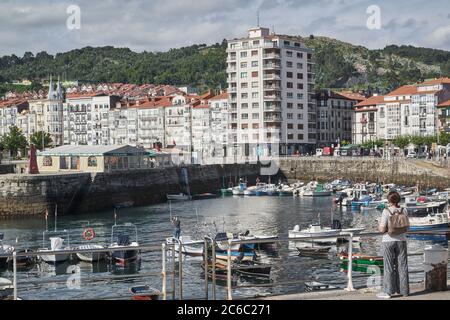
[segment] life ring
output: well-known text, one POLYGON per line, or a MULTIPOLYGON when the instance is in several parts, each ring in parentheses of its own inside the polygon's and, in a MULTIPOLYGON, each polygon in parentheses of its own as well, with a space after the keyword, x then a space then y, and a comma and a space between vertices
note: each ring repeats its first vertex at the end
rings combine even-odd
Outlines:
POLYGON ((95 237, 95 231, 91 228, 87 228, 83 233, 83 238, 88 241, 92 241, 95 237))

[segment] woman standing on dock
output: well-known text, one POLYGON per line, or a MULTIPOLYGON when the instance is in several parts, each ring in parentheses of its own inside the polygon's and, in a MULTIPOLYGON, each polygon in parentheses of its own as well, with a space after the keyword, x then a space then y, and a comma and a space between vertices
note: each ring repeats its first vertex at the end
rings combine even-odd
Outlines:
POLYGON ((400 294, 403 296, 409 296, 409 284, 408 265, 406 233, 409 228, 409 223, 407 210, 399 206, 401 198, 398 192, 394 191, 389 193, 388 198, 389 205, 383 212, 379 227, 379 231, 384 234, 382 242, 382 251, 384 262, 384 272, 383 291, 377 295, 378 298, 389 299, 395 294, 400 294))

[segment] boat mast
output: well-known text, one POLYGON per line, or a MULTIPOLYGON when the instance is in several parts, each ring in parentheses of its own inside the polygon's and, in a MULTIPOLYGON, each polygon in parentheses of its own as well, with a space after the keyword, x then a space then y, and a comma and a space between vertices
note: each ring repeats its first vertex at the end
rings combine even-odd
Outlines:
POLYGON ((115 222, 114 226, 118 225, 117 224, 117 208, 114 208, 114 222, 115 222))

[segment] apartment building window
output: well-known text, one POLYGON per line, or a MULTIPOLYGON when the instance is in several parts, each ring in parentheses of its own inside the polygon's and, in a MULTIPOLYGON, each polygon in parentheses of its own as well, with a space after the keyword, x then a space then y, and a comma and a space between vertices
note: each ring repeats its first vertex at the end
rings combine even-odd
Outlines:
POLYGON ((293 114, 292 113, 288 113, 287 115, 287 119, 293 119, 293 114))
POLYGON ((242 58, 246 58, 247 57, 247 53, 248 52, 244 51, 240 53, 240 57, 242 58))
POLYGON ((289 61, 288 62, 287 60, 286 65, 288 68, 292 68, 293 66, 293 62, 289 61))
POLYGON ((258 123, 254 123, 253 125, 252 123, 252 128, 255 129, 259 129, 259 124, 258 123))
POLYGON ((248 75, 247 72, 241 72, 241 76, 240 74, 241 78, 247 78, 248 75))
POLYGON ((287 51, 286 53, 287 57, 293 57, 293 52, 291 51, 287 51))
POLYGON ((258 40, 254 40, 253 42, 253 46, 254 45, 256 46, 260 44, 260 41, 258 40))
POLYGON ((293 127, 293 125, 294 124, 291 123, 287 124, 287 129, 291 129, 292 131, 293 127))
POLYGON ((259 119, 259 113, 253 113, 252 115, 252 119, 256 120, 259 119))
POLYGON ((241 83, 241 88, 243 89, 247 89, 248 87, 248 83, 244 82, 245 83, 241 83))
POLYGON ((294 134, 288 134, 288 140, 293 140, 294 138, 294 134))
POLYGON ((258 61, 252 61, 252 67, 258 67, 258 61))
POLYGON ((248 99, 248 93, 242 93, 241 96, 242 99, 248 99))
POLYGON ((258 108, 259 108, 259 103, 258 102, 254 102, 253 104, 252 102, 252 108, 255 108, 253 109, 258 108))
POLYGON ((297 73, 297 79, 303 79, 303 73, 297 73))
POLYGON ((242 45, 242 47, 247 48, 249 46, 249 42, 243 42, 242 45))
POLYGON ((293 103, 287 103, 287 109, 293 109, 293 103))
POLYGON ((241 127, 242 130, 244 130, 248 129, 248 124, 242 124, 241 127))
POLYGON ((298 103, 297 105, 297 109, 303 110, 304 106, 302 103, 298 103))
POLYGON ((248 109, 248 103, 242 103, 241 105, 241 109, 248 109))
POLYGON ((297 95, 297 99, 302 100, 304 96, 302 93, 298 93, 297 95))
POLYGON ((293 78, 293 73, 291 72, 287 72, 286 76, 287 74, 287 78, 293 78))
POLYGON ((293 83, 291 82, 287 82, 287 88, 292 89, 293 89, 293 83))
MULTIPOLYGON (((258 50, 253 50, 251 53, 252 57, 258 56, 258 50)), ((258 43, 259 45, 259 40, 258 43)))
POLYGON ((302 124, 298 124, 297 126, 298 130, 304 130, 304 125, 302 124))
POLYGON ((297 89, 299 90, 303 90, 304 88, 303 84, 302 83, 298 83, 297 85, 297 89))
POLYGON ((252 76, 253 78, 257 78, 258 77, 258 73, 259 72, 256 71, 252 72, 252 76))
POLYGON ((297 116, 298 120, 302 120, 303 118, 303 114, 298 114, 297 116))
POLYGON ((293 97, 293 93, 291 92, 287 92, 287 97, 288 99, 292 99, 293 97))
POLYGON ((252 94, 252 98, 255 99, 259 98, 259 93, 257 92, 253 92, 252 94))
POLYGON ((241 68, 247 68, 247 62, 241 62, 241 66, 240 64, 241 68))
POLYGON ((252 88, 258 88, 259 86, 259 82, 252 82, 252 88))
POLYGON ((299 52, 297 54, 297 58, 302 59, 303 57, 303 53, 299 52))
POLYGON ((247 113, 243 113, 241 116, 241 119, 248 119, 248 114, 247 113))

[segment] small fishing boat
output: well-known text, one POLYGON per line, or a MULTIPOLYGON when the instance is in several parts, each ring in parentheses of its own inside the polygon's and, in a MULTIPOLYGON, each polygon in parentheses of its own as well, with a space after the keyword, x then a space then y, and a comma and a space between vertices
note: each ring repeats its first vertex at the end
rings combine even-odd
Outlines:
POLYGON ((187 201, 191 200, 191 196, 187 195, 183 193, 179 193, 181 194, 167 194, 166 196, 168 201, 187 201))
MULTIPOLYGON (((189 236, 180 236, 179 240, 181 243, 181 252, 184 254, 191 256, 201 256, 203 255, 204 247, 204 240, 194 240, 189 236)), ((179 244, 176 240, 175 242, 173 237, 166 239, 166 243, 170 245, 175 244, 175 251, 179 253, 179 244)))
POLYGON ((239 186, 233 188, 233 195, 242 196, 244 195, 244 192, 247 188, 247 183, 245 182, 241 182, 240 181, 239 186))
MULTIPOLYGON (((231 251, 231 261, 255 261, 257 258, 257 254, 253 251, 231 251)), ((216 255, 216 260, 222 260, 227 261, 228 259, 228 252, 223 250, 217 249, 216 248, 215 257, 216 255)))
MULTIPOLYGON (((34 253, 34 251, 30 249, 24 249, 26 250, 21 250, 17 252, 18 256, 16 258, 17 267, 20 268, 25 268, 30 266, 34 264, 36 259, 35 256, 27 256, 26 254, 30 253, 34 253)), ((12 259, 10 262, 12 263, 12 259)))
POLYGON ((357 235, 366 229, 364 228, 350 228, 346 229, 334 228, 322 228, 320 224, 311 224, 307 229, 301 230, 297 224, 294 229, 289 231, 289 238, 315 243, 335 243, 346 237, 341 234, 343 233, 351 233, 355 236, 354 241, 357 241, 357 235), (327 238, 319 238, 322 236, 327 238), (310 239, 314 237, 316 239, 310 239))
POLYGON ((231 186, 230 188, 222 189, 221 188, 221 192, 222 196, 232 196, 233 194, 233 189, 231 186))
POLYGON ((300 255, 304 256, 317 257, 326 257, 331 249, 331 247, 315 247, 311 246, 313 247, 296 247, 300 255))
POLYGON ((205 193, 201 194, 197 194, 193 196, 192 195, 192 200, 203 200, 214 199, 219 197, 219 195, 211 193, 205 193))
MULTIPOLYGON (((384 263, 383 262, 383 257, 379 256, 375 256, 367 255, 359 253, 356 253, 352 255, 352 263, 353 265, 362 266, 376 266, 383 267, 384 263)), ((341 253, 340 252, 339 257, 342 263, 348 263, 348 259, 349 257, 347 253, 341 253)))
POLYGON ((159 297, 162 293, 158 290, 149 286, 150 285, 142 285, 140 286, 135 286, 130 288, 129 290, 132 295, 132 300, 142 301, 159 300, 159 297))
POLYGON ((9 280, 4 278, 0 278, 0 300, 4 300, 13 295, 14 291, 14 289, 12 281, 9 280))
POLYGON ((438 213, 434 214, 430 214, 424 217, 417 217, 411 216, 409 217, 410 225, 410 231, 421 231, 437 229, 447 229, 449 225, 449 219, 447 213, 438 213))
POLYGON ((256 196, 256 188, 257 190, 256 186, 252 186, 254 187, 250 187, 244 190, 244 196, 256 196))
POLYGON ((270 277, 270 274, 272 266, 268 264, 256 263, 258 262, 250 261, 241 261, 241 262, 233 264, 232 267, 236 272, 237 273, 244 276, 255 277, 261 277, 265 278, 270 277))
POLYGON ((47 252, 52 252, 65 251, 70 250, 69 234, 67 231, 57 232, 60 233, 67 233, 68 245, 64 246, 65 239, 60 237, 49 237, 50 243, 50 249, 46 248, 45 247, 45 234, 49 232, 44 232, 44 242, 43 246, 44 248, 38 249, 38 253, 40 253, 39 258, 43 261, 49 264, 55 264, 62 263, 66 261, 70 258, 70 253, 54 253, 44 254, 47 252))
POLYGON ((305 292, 325 291, 335 290, 339 289, 337 287, 330 285, 322 283, 316 282, 306 282, 305 285, 305 292))
POLYGON ((112 259, 117 265, 121 266, 125 266, 130 263, 134 262, 140 258, 140 253, 139 249, 135 249, 132 247, 139 247, 138 238, 137 227, 133 224, 127 223, 123 225, 115 225, 112 227, 111 242, 110 249, 114 249, 127 248, 126 250, 115 250, 111 253, 112 259), (130 230, 134 230, 134 241, 130 241, 130 230), (113 239, 117 239, 116 243, 113 239), (120 232, 116 231, 120 229, 120 232))
MULTIPOLYGON (((82 261, 91 263, 93 262, 97 262, 105 259, 106 257, 106 252, 97 252, 93 253, 76 253, 76 256, 82 261)), ((75 248, 78 250, 89 250, 104 249, 104 246, 92 244, 88 244, 86 245, 82 245, 75 248)))

